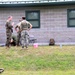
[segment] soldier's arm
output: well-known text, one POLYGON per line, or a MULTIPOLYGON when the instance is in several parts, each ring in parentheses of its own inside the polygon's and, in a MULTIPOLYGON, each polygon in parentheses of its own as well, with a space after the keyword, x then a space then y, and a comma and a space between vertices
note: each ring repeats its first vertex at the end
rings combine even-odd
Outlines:
POLYGON ((32 24, 30 24, 30 28, 29 29, 33 28, 32 27, 32 24))
POLYGON ((29 27, 29 30, 32 29, 32 25, 29 21, 28 23, 29 27))
POLYGON ((17 27, 20 31, 21 23, 22 22, 20 22, 16 25, 15 30, 17 30, 17 27))
POLYGON ((16 26, 15 29, 17 31, 18 26, 16 26))

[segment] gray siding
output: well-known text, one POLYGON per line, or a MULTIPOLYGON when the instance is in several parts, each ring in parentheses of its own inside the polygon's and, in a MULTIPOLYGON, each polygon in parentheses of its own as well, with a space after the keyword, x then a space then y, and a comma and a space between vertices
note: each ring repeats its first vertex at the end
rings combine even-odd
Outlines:
MULTIPOLYGON (((25 16, 25 10, 40 10, 40 28, 35 28, 30 31, 29 30, 29 34, 35 36, 33 37, 37 38, 37 42, 40 43, 49 43, 50 38, 54 38, 56 42, 75 42, 75 30, 74 26, 72 29, 72 27, 68 28, 67 25, 67 9, 68 9, 72 8, 72 10, 75 6, 47 6, 49 7, 45 6, 47 7, 23 7, 17 8, 19 7, 15 8, 0 8, 0 43, 5 43, 6 39, 5 26, 6 21, 8 16, 12 15, 13 16, 13 20, 15 24, 14 26, 15 28, 15 26, 19 21, 19 19, 23 16, 25 16)), ((15 29, 14 32, 13 34, 17 35, 16 34, 15 29)))

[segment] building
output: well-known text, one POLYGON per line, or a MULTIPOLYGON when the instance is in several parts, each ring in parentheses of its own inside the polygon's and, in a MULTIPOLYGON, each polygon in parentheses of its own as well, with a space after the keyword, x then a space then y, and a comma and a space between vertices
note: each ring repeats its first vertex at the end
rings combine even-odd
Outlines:
MULTIPOLYGON (((13 16, 13 20, 15 24, 14 27, 15 27, 21 17, 26 16, 26 19, 32 23, 33 25, 33 29, 29 32, 31 36, 33 35, 37 40, 38 43, 43 45, 44 44, 49 44, 49 40, 52 38, 54 39, 56 44, 62 43, 67 44, 75 44, 75 1, 59 0, 38 0, 30 1, 26 1, 22 0, 24 1, 0 1, 0 44, 1 44, 5 43, 6 37, 5 28, 5 24, 7 19, 9 15, 12 15, 13 16)), ((13 34, 17 35, 16 34, 15 29, 13 34)))

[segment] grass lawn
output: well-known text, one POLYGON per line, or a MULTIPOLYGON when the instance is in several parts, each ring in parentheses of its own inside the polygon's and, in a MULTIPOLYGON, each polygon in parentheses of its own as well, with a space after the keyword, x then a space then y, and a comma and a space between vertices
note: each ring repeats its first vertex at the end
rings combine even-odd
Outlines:
POLYGON ((0 75, 75 75, 75 46, 63 46, 61 49, 60 46, 39 46, 38 48, 34 48, 31 46, 30 45, 28 50, 21 50, 21 47, 12 47, 8 50, 4 47, 0 47, 0 68, 4 68, 6 70, 0 75))

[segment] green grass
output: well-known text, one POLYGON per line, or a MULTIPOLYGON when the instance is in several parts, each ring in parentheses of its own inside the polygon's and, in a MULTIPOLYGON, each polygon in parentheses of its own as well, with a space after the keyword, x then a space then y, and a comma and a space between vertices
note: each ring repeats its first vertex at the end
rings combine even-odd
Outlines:
POLYGON ((64 75, 62 74, 67 75, 75 75, 75 71, 74 73, 75 67, 75 46, 64 46, 61 48, 58 46, 39 46, 38 48, 34 48, 31 46, 30 45, 28 50, 21 50, 21 47, 12 47, 8 50, 4 47, 0 47, 0 68, 4 68, 6 70, 1 74, 4 75, 64 75))
POLYGON ((6 71, 0 75, 75 75, 75 71, 61 71, 55 70, 57 71, 6 71))

